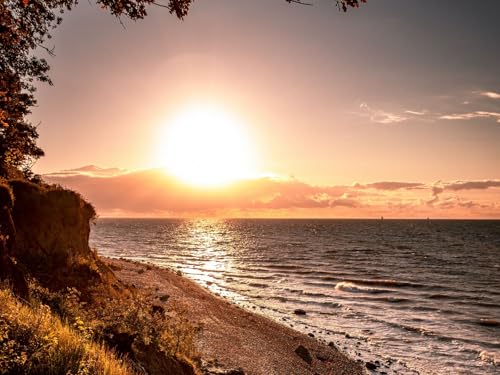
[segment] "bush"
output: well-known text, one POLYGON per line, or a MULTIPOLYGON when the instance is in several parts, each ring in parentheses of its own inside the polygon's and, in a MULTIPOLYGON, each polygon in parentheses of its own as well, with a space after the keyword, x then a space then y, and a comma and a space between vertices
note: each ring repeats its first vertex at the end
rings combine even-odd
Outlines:
POLYGON ((166 310, 162 307, 154 304, 145 297, 138 296, 132 298, 117 300, 108 300, 97 309, 89 309, 86 319, 93 322, 93 330, 97 334, 96 338, 103 340, 120 351, 124 349, 133 351, 141 347, 147 347, 151 350, 163 353, 167 356, 186 359, 195 356, 195 349, 194 340, 199 328, 193 325, 186 317, 186 312, 179 304, 175 305, 171 304, 166 310), (123 341, 131 340, 127 343, 123 341))
POLYGON ((80 300, 80 292, 74 288, 67 288, 65 292, 52 292, 32 281, 30 287, 32 305, 48 306, 53 313, 66 323, 83 338, 97 342, 101 342, 121 355, 126 357, 138 368, 144 369, 151 374, 196 374, 196 370, 189 359, 196 356, 194 340, 199 328, 194 326, 186 317, 186 310, 180 305, 171 303, 167 309, 154 303, 152 299, 139 292, 135 297, 121 298, 108 298, 89 304, 80 300))

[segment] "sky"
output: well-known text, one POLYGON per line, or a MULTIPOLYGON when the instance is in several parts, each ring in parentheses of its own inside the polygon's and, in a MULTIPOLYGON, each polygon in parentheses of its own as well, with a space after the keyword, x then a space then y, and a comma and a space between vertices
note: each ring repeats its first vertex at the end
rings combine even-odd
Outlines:
MULTIPOLYGON (((313 6, 292 5, 282 0, 195 1, 187 18, 181 22, 157 6, 143 22, 119 21, 91 2, 83 2, 67 15, 48 46, 55 46, 56 57, 50 59, 54 87, 39 85, 38 106, 33 112, 32 121, 39 124, 40 144, 47 154, 35 167, 36 172, 46 174, 48 179, 79 190, 94 203, 103 215, 149 215, 182 216, 186 215, 336 217, 500 217, 500 49, 498 45, 500 4, 497 0, 470 1, 442 0, 438 2, 375 0, 346 13, 339 12, 332 1, 315 1, 313 6), (247 181, 233 182, 231 202, 226 187, 187 186, 171 180, 164 150, 172 149, 170 128, 181 117, 201 107, 216 108, 241 128, 252 157, 254 174, 247 181), (129 189, 150 191, 147 202, 130 204, 129 189), (179 205, 163 199, 177 191, 175 201, 192 202, 179 205), (124 192, 111 200, 106 189, 124 192), (252 196, 241 196, 242 186, 252 190, 252 196)), ((187 151, 178 161, 192 154, 200 160, 224 163, 239 158, 208 159, 209 151, 198 144, 195 151, 185 138, 179 143, 187 151)), ((224 149, 224 142, 211 144, 211 150, 224 149)))

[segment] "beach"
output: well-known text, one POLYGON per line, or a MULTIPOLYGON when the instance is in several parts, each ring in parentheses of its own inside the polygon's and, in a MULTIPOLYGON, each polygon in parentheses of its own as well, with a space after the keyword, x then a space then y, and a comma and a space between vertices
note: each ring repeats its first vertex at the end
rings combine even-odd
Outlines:
POLYGON ((320 342, 313 338, 298 332, 288 327, 277 323, 263 316, 247 311, 208 291, 189 279, 172 270, 124 260, 106 258, 105 262, 112 268, 119 280, 135 289, 158 296, 158 304, 167 308, 168 303, 183 304, 189 320, 202 327, 196 341, 196 345, 205 368, 205 373, 220 374, 278 375, 293 374, 299 375, 316 374, 348 374, 352 375, 363 374, 365 365, 350 359, 336 348, 320 342))
POLYGON ((498 227, 495 221, 450 221, 288 220, 182 220, 100 219, 92 230, 90 243, 101 255, 112 258, 123 258, 179 271, 205 289, 248 311, 255 312, 323 342, 332 342, 352 359, 379 364, 377 370, 392 374, 461 373, 478 375, 498 373, 499 356, 498 329, 499 284, 498 271, 498 227), (296 309, 306 310, 307 315, 294 315, 296 309))

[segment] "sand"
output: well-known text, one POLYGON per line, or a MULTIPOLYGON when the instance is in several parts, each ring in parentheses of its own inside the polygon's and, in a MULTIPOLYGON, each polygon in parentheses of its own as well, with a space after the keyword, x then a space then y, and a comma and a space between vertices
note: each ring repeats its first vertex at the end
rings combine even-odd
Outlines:
POLYGON ((345 374, 353 375, 365 373, 364 366, 350 359, 341 352, 310 337, 255 313, 249 312, 210 292, 191 280, 178 274, 172 270, 155 267, 147 267, 143 264, 122 260, 104 259, 111 266, 121 281, 138 289, 160 296, 169 295, 168 301, 181 302, 187 309, 189 319, 196 324, 200 324, 203 328, 197 338, 196 346, 204 363, 212 363, 214 373, 219 369, 230 375, 230 370, 241 369, 247 375, 270 375, 345 374), (310 356, 304 355, 300 356, 295 352, 301 345, 310 356))

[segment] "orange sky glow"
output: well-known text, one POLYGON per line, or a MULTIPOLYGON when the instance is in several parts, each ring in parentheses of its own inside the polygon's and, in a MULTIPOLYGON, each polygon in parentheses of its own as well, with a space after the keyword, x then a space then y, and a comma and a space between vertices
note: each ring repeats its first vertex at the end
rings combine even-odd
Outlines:
POLYGON ((34 167, 46 180, 76 189, 93 203, 101 216, 138 217, 183 217, 206 216, 235 217, 444 218, 500 218, 500 53, 496 36, 500 31, 496 17, 499 2, 485 2, 481 7, 465 2, 450 7, 451 2, 435 4, 431 13, 423 2, 370 1, 360 9, 343 14, 328 2, 315 2, 313 7, 291 5, 284 1, 217 1, 195 2, 189 16, 182 22, 154 7, 144 21, 135 23, 122 20, 125 26, 92 4, 84 2, 67 15, 53 37, 57 57, 49 60, 54 87, 39 86, 39 102, 31 117, 39 125, 40 143, 46 154, 34 167))
POLYGON ((498 199, 500 191, 500 180, 460 181, 441 181, 431 184, 415 182, 380 182, 367 184, 357 183, 350 185, 315 186, 293 179, 262 177, 236 181, 224 186, 202 187, 183 183, 168 174, 162 169, 135 171, 127 171, 114 168, 104 169, 93 166, 45 175, 46 180, 74 188, 80 192, 96 206, 101 217, 209 217, 312 218, 378 218, 382 216, 386 218, 470 218, 500 218, 500 205, 498 199))

